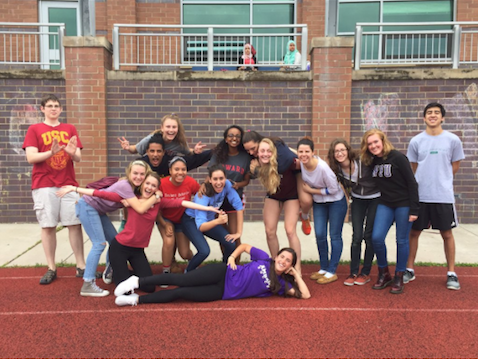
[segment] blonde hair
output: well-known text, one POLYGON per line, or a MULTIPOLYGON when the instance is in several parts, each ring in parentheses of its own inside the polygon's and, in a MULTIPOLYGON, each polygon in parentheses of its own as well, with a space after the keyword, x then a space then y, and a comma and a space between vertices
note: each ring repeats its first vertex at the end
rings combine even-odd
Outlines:
POLYGON ((383 146, 383 156, 385 159, 394 147, 390 142, 384 132, 378 129, 374 128, 369 130, 364 134, 362 138, 361 145, 360 158, 363 163, 367 166, 371 165, 373 160, 373 156, 368 149, 368 138, 373 135, 378 135, 382 142, 383 146))
POLYGON ((266 189, 269 194, 274 194, 278 191, 281 181, 280 176, 278 172, 277 151, 276 147, 272 140, 265 138, 258 144, 264 143, 268 144, 271 150, 272 155, 268 164, 260 164, 259 172, 258 173, 258 177, 261 183, 266 189))
POLYGON ((174 140, 174 141, 179 143, 182 147, 187 148, 188 148, 184 127, 178 116, 176 114, 172 113, 173 114, 165 115, 161 120, 161 128, 159 129, 156 130, 151 133, 152 135, 159 134, 163 135, 162 131, 161 129, 163 126, 166 120, 170 119, 176 121, 176 122, 178 126, 178 132, 174 140))
POLYGON ((119 178, 122 179, 126 179, 134 190, 139 190, 139 188, 134 185, 130 179, 130 176, 132 169, 133 166, 137 165, 141 166, 145 168, 145 178, 152 173, 151 167, 145 161, 141 160, 136 160, 131 162, 130 162, 125 172, 125 177, 119 178))

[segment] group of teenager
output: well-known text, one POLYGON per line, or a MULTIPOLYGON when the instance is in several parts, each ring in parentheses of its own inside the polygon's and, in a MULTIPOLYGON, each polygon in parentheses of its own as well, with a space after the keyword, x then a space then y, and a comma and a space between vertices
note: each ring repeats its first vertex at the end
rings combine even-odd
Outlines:
POLYGON ((423 113, 426 130, 412 139, 406 156, 393 147, 384 132, 373 128, 363 135, 360 151, 354 151, 346 140, 338 139, 331 142, 326 162, 314 154, 314 141, 306 137, 300 140, 295 149, 289 148, 281 138, 265 137, 254 131, 245 131, 238 125, 229 126, 224 132, 223 138, 213 150, 206 150, 201 142, 189 149, 181 120, 174 114, 164 116, 160 128, 133 146, 125 137, 119 139, 122 148, 140 157, 130 163, 123 177, 106 186, 81 188, 76 181, 73 163, 81 160, 81 142, 74 126, 59 121, 62 109, 57 97, 49 94, 41 101, 41 110, 45 116, 44 122, 29 126, 23 146, 29 163, 33 164, 32 185, 34 208, 42 230, 42 241, 49 268, 39 284, 50 284, 56 277, 55 253, 56 243, 56 226, 61 222, 68 230, 77 265, 76 275, 84 279, 80 292, 82 296, 102 297, 110 294, 95 283, 102 276, 105 283, 115 283, 116 305, 167 302, 178 299, 201 301, 269 296, 275 294, 307 299, 311 295, 301 275, 301 248, 296 229, 299 218, 305 235, 312 233, 308 214, 312 209, 321 269, 309 277, 321 285, 338 280, 336 272, 343 249, 342 228, 350 205, 353 234, 351 249, 350 275, 344 281, 345 285, 363 285, 369 282, 373 259, 377 257, 378 277, 372 289, 383 289, 391 285, 391 293, 402 293, 406 283, 415 279, 413 267, 421 231, 431 226, 442 234, 448 266, 447 285, 449 289, 461 289, 454 268, 455 247, 452 229, 458 223, 454 209, 453 178, 464 155, 460 139, 442 128, 446 110, 438 102, 427 105, 423 113), (244 189, 254 177, 266 188, 263 216, 269 253, 241 242, 244 217, 244 189), (154 276, 144 250, 148 246, 155 223, 163 239, 162 257, 163 273, 154 276), (393 279, 388 267, 385 238, 394 221, 396 225, 397 262, 393 279), (201 265, 211 252, 204 235, 220 243, 223 254, 222 263, 201 265), (125 227, 116 231, 107 214, 125 208, 125 227), (277 228, 282 211, 289 247, 279 250, 277 228), (201 184, 188 175, 188 171, 208 163, 208 175, 201 184), (171 273, 176 249, 187 264, 184 273, 171 273), (85 262, 81 224, 91 240, 92 246, 85 262), (100 257, 108 245, 106 270, 97 272, 100 257), (250 253, 251 263, 238 265, 243 252, 250 253), (362 242, 366 242, 363 264, 360 271, 362 242), (150 294, 139 296, 133 292, 138 288, 150 294), (158 290, 157 286, 178 288, 158 290))

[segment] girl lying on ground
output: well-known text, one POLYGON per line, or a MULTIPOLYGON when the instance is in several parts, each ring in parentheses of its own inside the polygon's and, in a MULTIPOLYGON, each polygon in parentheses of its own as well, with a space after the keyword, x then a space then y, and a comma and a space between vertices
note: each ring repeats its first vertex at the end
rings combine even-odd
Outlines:
POLYGON ((295 268, 297 257, 294 250, 290 248, 284 248, 280 250, 276 258, 272 259, 262 250, 243 243, 230 256, 227 263, 218 263, 210 264, 184 274, 163 274, 142 278, 134 276, 119 284, 115 290, 116 299, 115 303, 119 306, 153 303, 165 303, 180 299, 198 302, 206 302, 220 300, 238 299, 250 297, 267 297, 274 294, 299 298, 307 299, 311 296, 306 284, 295 268), (173 285, 179 287, 171 290, 161 290, 151 294, 140 296, 134 293, 134 289, 142 289, 157 285, 173 285), (235 258, 244 252, 250 253, 252 262, 242 265, 236 266, 235 258), (131 295, 125 295, 131 291, 131 295))

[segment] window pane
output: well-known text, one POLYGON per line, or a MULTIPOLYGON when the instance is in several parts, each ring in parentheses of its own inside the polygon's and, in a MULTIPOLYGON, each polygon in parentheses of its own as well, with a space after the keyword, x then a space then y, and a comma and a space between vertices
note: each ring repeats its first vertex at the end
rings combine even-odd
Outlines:
MULTIPOLYGON (((272 5, 253 5, 253 19, 254 25, 277 25, 294 24, 294 10, 293 5, 276 5, 270 4, 272 5)), ((259 62, 266 61, 282 61, 284 55, 286 51, 287 42, 293 37, 287 35, 274 37, 260 36, 254 38, 253 45, 257 52, 256 57, 259 62)), ((254 29, 253 33, 269 33, 284 34, 291 33, 293 29, 287 28, 270 28, 266 29, 254 29)))
MULTIPOLYGON (((219 25, 227 25, 231 24, 238 25, 249 25, 249 5, 194 5, 186 4, 183 8, 183 25, 194 25, 198 24, 203 25, 208 25, 212 24, 219 25)), ((184 29, 184 33, 207 33, 207 29, 184 29)), ((221 29, 221 33, 238 33, 246 31, 246 29, 221 29)))
POLYGON ((378 2, 363 2, 361 3, 343 3, 339 4, 338 33, 343 33, 347 32, 351 33, 355 32, 355 27, 357 22, 380 22, 379 10, 380 12, 380 7, 378 2))
MULTIPOLYGON (((403 2, 385 2, 383 8, 383 22, 428 22, 449 21, 453 21, 453 5, 452 0, 438 0, 436 1, 425 1, 403 2)), ((449 28, 451 27, 425 26, 406 28, 409 30, 433 30, 438 29, 449 28)), ((386 27, 388 31, 403 30, 403 27, 391 28, 393 27, 386 27)))

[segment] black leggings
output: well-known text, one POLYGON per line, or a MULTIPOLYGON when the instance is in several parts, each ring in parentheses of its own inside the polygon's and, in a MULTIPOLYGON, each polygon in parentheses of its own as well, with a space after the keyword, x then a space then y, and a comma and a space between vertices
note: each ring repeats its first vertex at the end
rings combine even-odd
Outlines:
MULTIPOLYGON (((147 258, 144 252, 144 248, 140 248, 125 246, 119 243, 115 238, 110 245, 109 255, 110 261, 113 271, 113 279, 116 285, 129 278, 132 274, 128 267, 128 261, 133 269, 133 274, 139 277, 147 277, 152 276, 152 271, 147 258)), ((147 286, 147 285, 142 288, 143 291, 150 292, 155 292, 155 286, 153 285, 147 286)))
POLYGON ((184 274, 161 274, 143 278, 139 277, 139 289, 143 290, 144 287, 149 287, 152 285, 172 285, 180 287, 174 289, 157 291, 157 292, 139 297, 139 304, 152 303, 165 303, 180 299, 197 302, 207 302, 221 300, 224 292, 225 278, 227 267, 227 263, 215 263, 200 267, 184 274))

